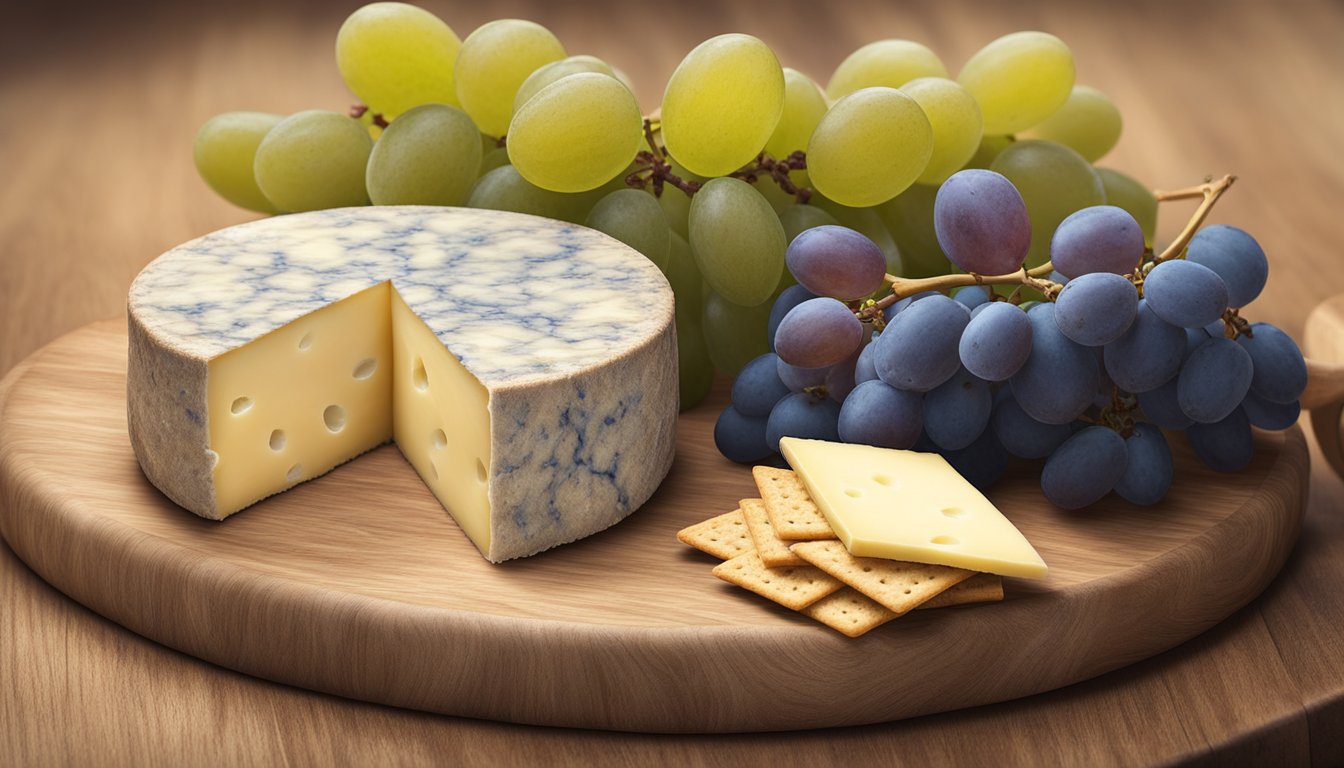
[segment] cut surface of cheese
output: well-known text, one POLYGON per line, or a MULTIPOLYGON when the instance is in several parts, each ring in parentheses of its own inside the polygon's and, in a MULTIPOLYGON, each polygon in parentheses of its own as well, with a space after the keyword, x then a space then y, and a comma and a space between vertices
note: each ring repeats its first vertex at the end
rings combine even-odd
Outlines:
POLYGON ((785 437, 780 440, 780 449, 846 548, 854 555, 945 565, 1008 576, 1039 578, 1047 575, 1047 565, 1019 530, 973 486, 963 478, 938 454, 785 437))
POLYGON ((652 494, 671 466, 677 408, 676 348, 670 288, 654 264, 614 239, 581 227, 522 214, 424 207, 367 207, 282 216, 222 230, 171 250, 147 266, 132 284, 129 300, 128 426, 133 447, 147 477, 171 499, 198 515, 219 520, 392 439, 441 504, 488 559, 496 561, 529 555, 601 530, 627 516, 652 494))

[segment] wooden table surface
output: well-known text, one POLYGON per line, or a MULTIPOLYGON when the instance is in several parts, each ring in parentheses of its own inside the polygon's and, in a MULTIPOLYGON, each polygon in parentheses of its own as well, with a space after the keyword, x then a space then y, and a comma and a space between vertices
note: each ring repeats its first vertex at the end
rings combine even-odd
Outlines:
MULTIPOLYGON (((6 548, 0 548, 0 763, 92 765, 463 763, 797 763, 966 764, 1339 763, 1344 750, 1344 485, 1322 465, 1313 444, 1311 495, 1302 539, 1280 577, 1262 597, 1211 631, 1174 650, 1095 680, 1025 700, 880 726, 787 734, 680 737, 541 729, 428 715, 315 694, 243 676, 168 650, 100 618, 44 584, 6 548)), ((1127 123, 1121 143, 1104 162, 1158 187, 1173 188, 1229 171, 1241 177, 1212 217, 1253 231, 1272 258, 1271 281, 1251 315, 1282 326, 1299 339, 1310 308, 1344 289, 1339 208, 1344 180, 1344 6, 1337 2, 947 3, 658 3, 615 0, 579 5, 512 0, 488 4, 430 3, 462 35, 490 18, 527 17, 550 26, 572 51, 601 55, 631 74, 646 111, 656 107, 664 80, 686 51, 705 38, 727 30, 754 33, 769 42, 785 63, 823 80, 848 51, 877 38, 906 36, 934 47, 953 69, 995 35, 1033 27, 1060 34, 1074 49, 1080 81, 1100 87, 1119 105, 1127 123)), ((29 4, 8 11, 0 30, 0 170, 0 374, 66 331, 122 313, 129 280, 147 261, 176 243, 249 217, 209 193, 190 165, 194 129, 213 113, 239 108, 285 112, 349 104, 331 56, 335 31, 356 2, 235 2, 215 4, 29 4)), ((1162 232, 1174 234, 1188 208, 1164 213, 1162 232)))

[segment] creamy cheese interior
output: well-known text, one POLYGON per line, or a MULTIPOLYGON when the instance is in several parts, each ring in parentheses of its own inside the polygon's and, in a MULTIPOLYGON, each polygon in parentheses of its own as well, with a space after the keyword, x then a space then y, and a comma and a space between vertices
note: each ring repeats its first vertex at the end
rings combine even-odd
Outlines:
POLYGON ((325 472, 391 439, 395 442, 422 479, 483 554, 490 550, 488 474, 490 463, 490 419, 488 391, 407 306, 390 283, 384 282, 312 313, 208 362, 209 439, 215 462, 213 479, 218 513, 223 517, 325 472))

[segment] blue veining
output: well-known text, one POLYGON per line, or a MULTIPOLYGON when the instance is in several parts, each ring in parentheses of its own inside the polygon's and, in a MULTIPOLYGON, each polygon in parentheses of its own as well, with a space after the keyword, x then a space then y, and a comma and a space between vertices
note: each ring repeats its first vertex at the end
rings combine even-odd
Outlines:
POLYGON ((314 311, 389 279, 404 300, 484 385, 512 384, 579 371, 605 360, 613 348, 626 348, 658 332, 671 296, 657 267, 612 238, 582 227, 520 214, 425 207, 366 207, 275 217, 223 230, 175 248, 147 266, 131 288, 131 301, 143 323, 164 333, 190 353, 209 360, 314 311))

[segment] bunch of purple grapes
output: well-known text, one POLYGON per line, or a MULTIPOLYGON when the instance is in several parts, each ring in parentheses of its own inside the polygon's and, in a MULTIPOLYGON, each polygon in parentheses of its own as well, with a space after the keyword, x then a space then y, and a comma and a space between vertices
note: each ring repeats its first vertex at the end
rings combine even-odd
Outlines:
MULTIPOLYGON (((892 303, 874 323, 860 321, 865 300, 884 287, 885 259, 873 241, 850 229, 828 225, 805 231, 787 248, 786 265, 799 282, 777 297, 767 326, 772 352, 752 360, 734 380, 731 405, 718 418, 714 440, 725 457, 741 463, 777 463, 779 438, 793 436, 937 452, 978 488, 990 486, 1002 476, 1010 456, 1044 460, 1041 487, 1048 500, 1068 510, 1089 506, 1113 491, 1133 504, 1155 504, 1167 494, 1174 471, 1167 431, 1183 431, 1197 456, 1216 471, 1239 472, 1253 459, 1252 427, 1281 431, 1297 421, 1308 374, 1301 352, 1288 334, 1266 323, 1246 323, 1237 312, 1262 292, 1269 271, 1265 253, 1250 235, 1230 225, 1207 226, 1195 233, 1182 257, 1153 262, 1137 221, 1121 208, 1103 205, 1083 209, 1063 220, 1051 239, 1052 276, 1042 302, 1013 303, 983 285, 965 286, 951 296, 927 291, 892 303)), ((989 170, 965 170, 948 179, 938 191, 933 214, 938 241, 953 264, 969 273, 993 276, 1020 272, 1032 237, 1026 206, 1011 181, 989 170)))

